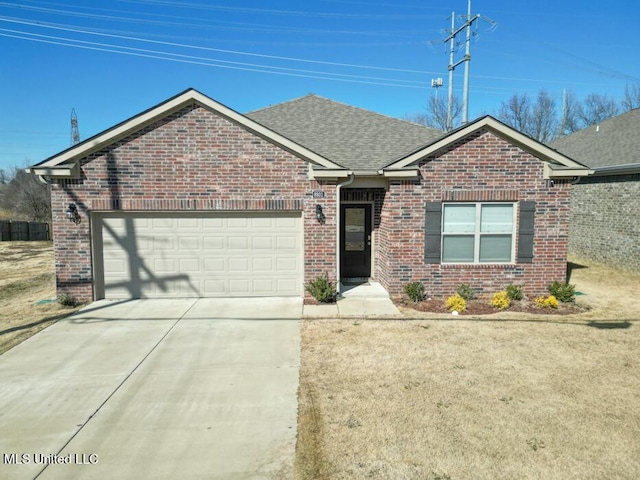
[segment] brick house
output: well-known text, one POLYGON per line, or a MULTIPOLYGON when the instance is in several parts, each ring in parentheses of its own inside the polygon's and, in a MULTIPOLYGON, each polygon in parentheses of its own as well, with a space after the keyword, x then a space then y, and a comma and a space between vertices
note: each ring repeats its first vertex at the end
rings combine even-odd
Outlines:
POLYGON ((640 109, 635 109, 557 140, 551 146, 589 166, 594 171, 593 175, 579 180, 572 188, 569 227, 569 252, 581 258, 589 259, 630 271, 640 272, 640 109))
POLYGON ((464 282, 481 291, 496 291, 511 283, 524 284, 529 294, 544 292, 549 281, 565 280, 571 181, 590 172, 582 165, 488 116, 446 133, 311 95, 243 115, 194 90, 190 89, 28 169, 52 185, 53 235, 58 290, 85 300, 107 298, 305 295, 303 284, 326 272, 331 279, 375 278, 394 296, 401 295, 405 282, 423 281, 430 295, 448 295, 464 282))

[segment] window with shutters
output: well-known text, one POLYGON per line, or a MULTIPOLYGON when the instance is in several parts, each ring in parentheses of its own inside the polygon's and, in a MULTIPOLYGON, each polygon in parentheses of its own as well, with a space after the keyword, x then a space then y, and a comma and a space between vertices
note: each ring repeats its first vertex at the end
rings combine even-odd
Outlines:
POLYGON ((441 235, 441 263, 469 263, 473 264, 488 263, 513 263, 515 258, 516 230, 516 208, 515 203, 446 203, 442 204, 441 235))

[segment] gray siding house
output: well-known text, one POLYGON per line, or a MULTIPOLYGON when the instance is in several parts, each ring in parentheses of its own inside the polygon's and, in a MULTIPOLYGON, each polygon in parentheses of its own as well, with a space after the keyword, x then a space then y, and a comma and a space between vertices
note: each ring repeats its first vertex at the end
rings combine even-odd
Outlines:
POLYGON ((557 140, 550 146, 591 168, 595 173, 587 177, 581 177, 572 189, 569 231, 569 252, 574 255, 630 271, 640 272, 640 109, 635 109, 557 140))

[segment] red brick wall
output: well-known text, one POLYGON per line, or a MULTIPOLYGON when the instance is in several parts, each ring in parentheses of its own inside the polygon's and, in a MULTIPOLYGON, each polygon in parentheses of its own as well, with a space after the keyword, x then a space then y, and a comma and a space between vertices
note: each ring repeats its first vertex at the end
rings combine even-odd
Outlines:
POLYGON ((466 283, 483 292, 492 293, 502 289, 509 284, 525 284, 525 294, 546 294, 546 286, 553 280, 566 281, 566 265, 570 184, 566 182, 557 182, 552 187, 543 178, 543 162, 488 132, 479 132, 438 156, 427 159, 420 164, 421 179, 413 181, 391 181, 382 209, 377 251, 376 276, 393 296, 401 295, 405 284, 411 281, 423 281, 428 295, 445 296, 452 295, 459 284, 466 283), (492 201, 497 200, 536 201, 534 263, 505 265, 448 265, 424 263, 425 228, 425 203, 429 201, 492 201))
POLYGON ((260 211, 273 210, 302 211, 304 226, 304 259, 305 283, 326 271, 335 280, 335 187, 308 180, 306 162, 204 108, 192 106, 184 109, 82 160, 82 179, 60 182, 52 187, 53 229, 58 292, 67 292, 82 300, 90 300, 94 298, 91 259, 90 212, 116 210, 191 211, 240 210, 260 211), (66 220, 65 211, 69 202, 77 204, 83 222, 76 226, 66 220), (327 223, 320 225, 315 218, 316 203, 322 204, 327 223), (327 198, 314 200, 311 196, 312 190, 324 190, 327 198))

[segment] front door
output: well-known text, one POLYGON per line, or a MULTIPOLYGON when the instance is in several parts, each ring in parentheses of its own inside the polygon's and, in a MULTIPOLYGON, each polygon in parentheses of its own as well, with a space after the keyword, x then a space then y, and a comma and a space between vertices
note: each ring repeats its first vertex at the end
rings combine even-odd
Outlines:
POLYGON ((340 237, 341 259, 341 278, 366 277, 371 277, 371 204, 341 204, 341 228, 340 237))

